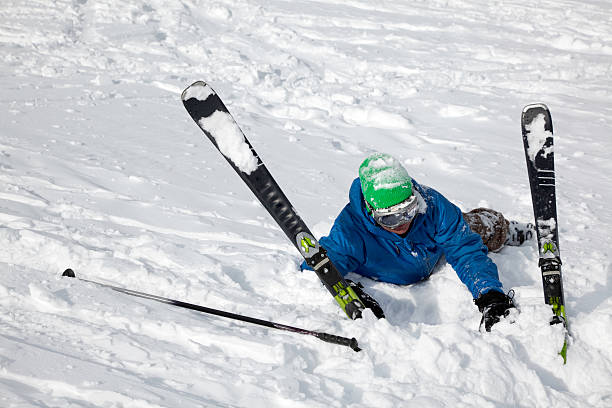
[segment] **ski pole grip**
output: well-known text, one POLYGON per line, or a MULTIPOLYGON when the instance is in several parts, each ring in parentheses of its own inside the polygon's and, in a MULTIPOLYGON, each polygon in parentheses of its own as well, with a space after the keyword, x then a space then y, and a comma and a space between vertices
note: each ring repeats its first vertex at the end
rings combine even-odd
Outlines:
POLYGON ((350 347, 352 349, 357 352, 361 350, 358 346, 358 341, 354 338, 348 338, 334 335, 325 333, 317 333, 317 338, 329 343, 350 347))
POLYGON ((64 277, 68 277, 75 278, 76 276, 73 270, 69 268, 65 270, 62 275, 64 277))

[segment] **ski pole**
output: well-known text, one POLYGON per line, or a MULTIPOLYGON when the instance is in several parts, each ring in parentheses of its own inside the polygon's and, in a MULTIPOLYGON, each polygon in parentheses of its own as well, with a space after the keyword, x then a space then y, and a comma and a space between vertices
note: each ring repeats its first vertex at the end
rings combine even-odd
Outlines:
POLYGON ((76 278, 82 281, 111 289, 128 295, 152 300, 170 305, 236 320, 271 328, 300 334, 313 336, 323 341, 330 343, 349 347, 357 352, 361 350, 358 346, 358 341, 354 338, 348 338, 320 332, 307 330, 278 323, 263 320, 207 307, 158 296, 137 291, 123 288, 81 278, 76 276, 73 270, 69 268, 64 271, 62 275, 64 277, 76 278))

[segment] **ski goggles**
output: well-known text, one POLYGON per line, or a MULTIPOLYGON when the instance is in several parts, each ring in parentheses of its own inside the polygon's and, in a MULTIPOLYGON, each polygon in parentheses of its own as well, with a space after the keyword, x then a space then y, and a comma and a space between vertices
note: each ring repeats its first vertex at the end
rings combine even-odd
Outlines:
POLYGON ((380 209, 374 209, 366 202, 376 223, 386 228, 394 229, 411 221, 417 215, 418 209, 418 202, 416 193, 404 201, 391 207, 380 209))

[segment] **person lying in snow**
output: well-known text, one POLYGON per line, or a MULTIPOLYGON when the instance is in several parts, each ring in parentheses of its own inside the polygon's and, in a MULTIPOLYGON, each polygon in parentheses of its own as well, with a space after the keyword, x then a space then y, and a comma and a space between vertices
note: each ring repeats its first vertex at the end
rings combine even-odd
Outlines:
MULTIPOLYGON (((402 285, 412 284, 428 278, 443 255, 472 294, 475 303, 483 314, 481 323, 487 331, 502 317, 508 316, 510 309, 515 307, 512 298, 504 293, 498 277, 497 267, 487 255, 488 251, 497 252, 505 245, 520 245, 527 239, 533 238, 533 225, 507 221, 499 212, 479 207, 465 214, 436 190, 416 182, 398 160, 387 154, 377 153, 365 159, 359 169, 359 177, 353 181, 349 194, 350 201, 336 219, 328 236, 321 238, 319 242, 325 248, 330 259, 343 276, 351 272, 379 281, 402 285)), ((384 316, 379 304, 361 290, 362 286, 349 281, 351 286, 379 318, 384 316)), ((301 269, 310 269, 304 261, 301 269)))

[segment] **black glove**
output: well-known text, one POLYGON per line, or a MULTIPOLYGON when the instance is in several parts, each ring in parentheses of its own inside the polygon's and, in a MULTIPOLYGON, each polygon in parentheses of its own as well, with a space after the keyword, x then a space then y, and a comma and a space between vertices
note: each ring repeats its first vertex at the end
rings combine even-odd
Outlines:
POLYGON ((373 313, 378 319, 385 318, 384 312, 377 301, 369 295, 363 291, 363 285, 359 282, 356 283, 352 281, 347 279, 346 281, 365 306, 367 308, 371 309, 373 313))
MULTIPOLYGON (((478 306, 480 312, 483 314, 480 324, 480 331, 482 331, 483 324, 487 332, 491 332, 491 328, 495 323, 499 322, 501 317, 506 317, 510 313, 510 309, 515 307, 513 300, 514 298, 496 290, 490 290, 490 291, 482 295, 473 302, 478 306)), ((513 291, 509 292, 513 294, 513 291)))

